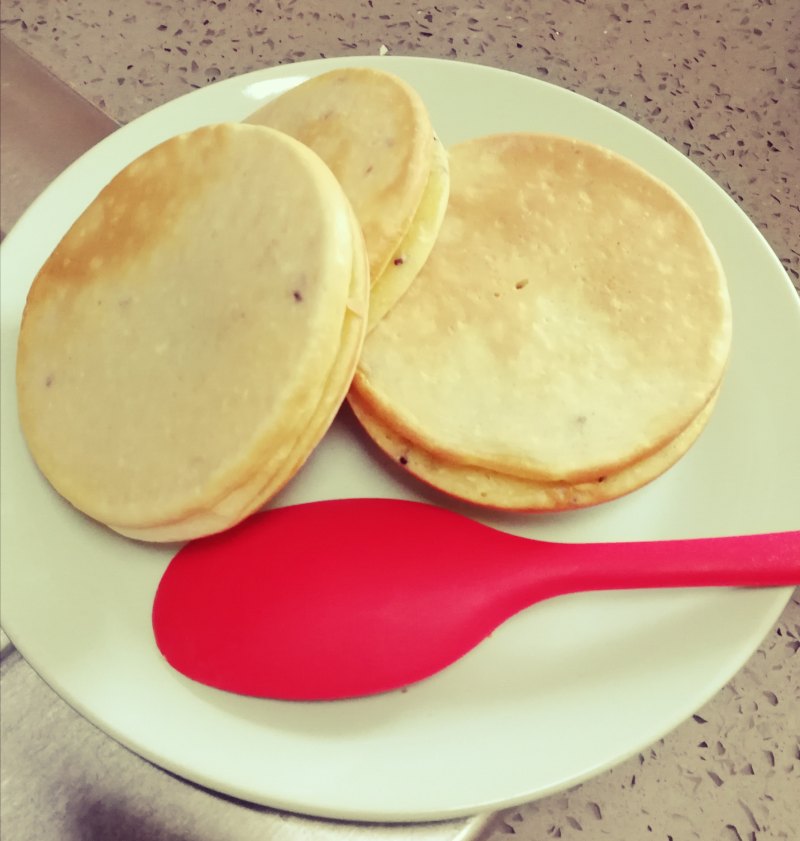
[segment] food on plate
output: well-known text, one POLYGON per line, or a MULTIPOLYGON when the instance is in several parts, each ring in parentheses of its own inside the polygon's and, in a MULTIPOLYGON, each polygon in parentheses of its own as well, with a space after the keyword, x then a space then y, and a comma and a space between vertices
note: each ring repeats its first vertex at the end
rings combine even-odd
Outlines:
POLYGON ((36 276, 28 295, 18 342, 17 381, 20 423, 30 451, 43 474, 74 507, 124 535, 152 541, 184 540, 223 530, 261 506, 292 477, 327 430, 347 391, 365 335, 370 273, 362 234, 342 187, 321 159, 299 141, 266 127, 224 123, 198 129, 163 142, 125 167, 81 214, 36 276))
POLYGON ((328 72, 305 81, 267 103, 246 120, 250 123, 269 126, 287 133, 309 146, 327 163, 344 188, 363 231, 370 262, 371 290, 369 321, 370 330, 403 295, 426 260, 435 241, 446 208, 449 185, 448 155, 436 135, 423 99, 410 85, 392 74, 373 69, 352 67, 328 72))
POLYGON ((659 476, 685 454, 701 433, 714 407, 718 396, 715 392, 697 416, 686 428, 662 448, 619 470, 585 481, 539 481, 485 468, 438 459, 376 418, 353 392, 348 399, 355 415, 373 440, 397 463, 426 483, 451 496, 496 508, 521 511, 551 511, 590 506, 625 495, 659 476))
POLYGON ((475 138, 450 149, 451 186, 447 211, 436 244, 412 287, 367 337, 349 397, 355 413, 376 443, 409 471, 449 494, 493 507, 526 510, 561 510, 608 500, 635 489, 670 467, 688 448, 708 421, 727 362, 731 338, 731 313, 725 277, 713 247, 693 212, 675 192, 628 160, 589 143, 553 135, 518 133, 475 138))

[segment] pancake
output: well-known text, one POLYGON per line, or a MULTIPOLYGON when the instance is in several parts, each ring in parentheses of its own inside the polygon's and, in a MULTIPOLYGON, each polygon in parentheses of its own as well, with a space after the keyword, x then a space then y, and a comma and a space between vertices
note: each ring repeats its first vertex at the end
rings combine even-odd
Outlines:
MULTIPOLYGON (((580 486, 617 473, 665 449, 699 417, 721 382, 730 349, 731 319, 727 285, 717 256, 694 213, 674 191, 631 162, 598 146, 563 137, 519 133, 478 138, 450 148, 450 193, 447 211, 433 250, 409 291, 367 337, 351 391, 352 402, 364 418, 438 462, 541 483, 580 486)), ((565 505, 554 497, 551 508, 565 505)))
POLYGON ((367 259, 362 236, 346 196, 327 166, 303 144, 269 128, 228 124, 205 127, 166 141, 137 159, 114 178, 73 225, 33 281, 23 316, 16 361, 20 423, 32 455, 49 482, 76 508, 125 535, 147 540, 185 540, 228 528, 258 508, 294 475, 327 429, 347 391, 365 335, 369 292, 367 259))
POLYGON ((287 133, 312 148, 330 166, 351 202, 364 235, 369 257, 372 290, 369 318, 370 330, 405 292, 424 263, 436 239, 446 207, 449 184, 448 155, 433 130, 427 109, 419 94, 400 78, 382 71, 365 68, 344 68, 313 77, 266 104, 248 118, 247 123, 269 126, 287 133))
POLYGON ((491 508, 523 512, 539 512, 565 510, 592 506, 618 498, 639 489, 664 473, 685 455, 703 431, 716 403, 719 392, 715 392, 707 404, 690 424, 664 447, 615 472, 577 483, 563 481, 545 482, 527 479, 484 468, 448 462, 430 454, 385 425, 354 395, 350 396, 349 403, 356 417, 374 442, 401 468, 432 487, 460 500, 491 508))

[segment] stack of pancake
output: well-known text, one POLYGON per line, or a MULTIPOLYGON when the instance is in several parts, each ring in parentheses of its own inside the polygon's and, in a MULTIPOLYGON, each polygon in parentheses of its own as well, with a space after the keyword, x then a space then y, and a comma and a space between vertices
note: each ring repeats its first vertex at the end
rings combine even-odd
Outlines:
POLYGON ((349 398, 358 419, 378 445, 411 473, 451 495, 489 506, 519 510, 557 510, 588 505, 618 497, 655 478, 681 457, 701 432, 711 412, 728 357, 731 335, 730 307, 725 279, 715 252, 692 211, 672 190, 627 160, 588 143, 549 135, 509 134, 474 139, 450 149, 451 188, 447 213, 434 250, 409 291, 367 338, 349 398))
POLYGON ((31 287, 21 326, 17 370, 20 422, 31 452, 48 481, 75 507, 121 533, 144 540, 184 540, 227 529, 258 509, 292 478, 324 435, 345 397, 368 434, 397 464, 448 494, 484 505, 521 510, 556 510, 597 503, 630 492, 669 468, 697 438, 712 411, 730 346, 730 313, 725 280, 713 249, 689 208, 666 186, 621 157, 575 139, 516 133, 474 139, 444 152, 420 95, 391 74, 353 67, 313 78, 267 104, 244 123, 209 126, 169 140, 129 164, 91 203, 47 260, 31 287))
POLYGON ((364 339, 368 301, 368 266, 362 236, 347 199, 329 169, 304 145, 277 131, 245 125, 217 125, 174 138, 146 153, 116 176, 74 224, 34 280, 23 316, 18 348, 17 377, 20 419, 31 453, 50 483, 77 508, 121 533, 145 540, 182 540, 225 529, 257 509, 293 475, 328 428, 347 391, 364 339))

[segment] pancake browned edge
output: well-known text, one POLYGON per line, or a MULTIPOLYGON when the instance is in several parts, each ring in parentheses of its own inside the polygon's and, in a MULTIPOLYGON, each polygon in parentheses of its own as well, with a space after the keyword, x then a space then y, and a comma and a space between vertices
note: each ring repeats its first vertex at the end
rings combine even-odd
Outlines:
POLYGON ((448 462, 431 454, 400 435, 371 414, 368 408, 351 392, 348 401, 356 417, 372 439, 395 463, 425 483, 455 498, 496 509, 525 512, 557 511, 587 507, 618 498, 640 488, 663 474, 685 454, 703 431, 717 401, 718 392, 714 393, 695 419, 664 447, 619 470, 587 481, 572 483, 564 481, 543 482, 502 473, 484 468, 448 462))
POLYGON ((573 508, 615 498, 654 478, 681 457, 707 421, 727 363, 731 337, 730 303, 721 265, 695 214, 674 191, 625 158, 588 143, 558 136, 520 133, 479 138, 450 148, 451 186, 448 209, 435 246, 413 286, 367 338, 349 397, 357 417, 380 446, 415 475, 451 494, 493 507, 533 510, 573 508))
POLYGON ((264 105, 246 120, 250 123, 269 126, 285 132, 309 146, 327 163, 344 188, 363 231, 369 257, 372 286, 368 330, 372 328, 403 295, 423 265, 435 241, 446 209, 449 186, 448 154, 436 136, 423 100, 411 86, 393 74, 369 68, 340 68, 309 79, 264 105))
POLYGON ((20 423, 35 462, 57 491, 82 512, 127 536, 154 541, 185 540, 227 529, 260 507, 296 473, 327 429, 346 394, 366 332, 370 275, 362 235, 342 187, 319 157, 298 141, 269 128, 221 123, 170 139, 141 156, 116 176, 72 226, 33 281, 23 316, 18 347, 17 377, 20 423))

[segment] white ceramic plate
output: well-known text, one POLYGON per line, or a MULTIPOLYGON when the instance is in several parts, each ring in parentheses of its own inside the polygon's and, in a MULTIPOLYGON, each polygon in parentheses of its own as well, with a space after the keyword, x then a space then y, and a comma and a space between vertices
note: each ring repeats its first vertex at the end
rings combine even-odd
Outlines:
MULTIPOLYGON (((738 670, 775 622, 791 591, 672 591, 573 596, 545 603, 514 618, 471 654, 441 674, 407 690, 368 699, 322 704, 272 702, 228 695, 192 683, 167 667, 154 645, 150 624, 152 597, 172 550, 129 542, 79 516, 55 495, 34 468, 17 427, 13 371, 18 324, 26 292, 38 267, 73 220, 112 174, 142 151, 173 134, 208 122, 239 119, 293 83, 345 62, 326 60, 258 72, 213 85, 157 109, 105 139, 53 183, 12 231, 2 248, 2 615, 5 631, 35 669, 78 711, 125 745, 163 767, 206 786, 257 803, 328 817, 398 821, 455 816, 512 804, 569 787, 642 749, 688 717, 738 670)), ((627 498, 590 510, 552 516, 494 516, 486 520, 520 534, 573 541, 701 536, 798 528, 799 439, 792 425, 800 414, 800 306, 787 276, 756 229, 728 197, 683 156, 644 129, 602 106, 545 83, 483 67, 439 61, 385 57, 346 62, 383 67, 404 77, 422 93, 445 143, 500 130, 543 130, 587 138, 627 155, 673 186, 699 213, 728 271, 734 305, 735 335, 732 359, 716 412, 696 447, 665 476, 627 498)), ((387 467, 347 417, 341 418, 279 502, 362 495, 411 497, 425 492, 387 467)))

